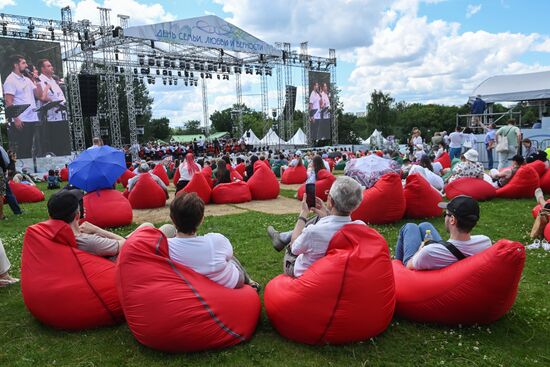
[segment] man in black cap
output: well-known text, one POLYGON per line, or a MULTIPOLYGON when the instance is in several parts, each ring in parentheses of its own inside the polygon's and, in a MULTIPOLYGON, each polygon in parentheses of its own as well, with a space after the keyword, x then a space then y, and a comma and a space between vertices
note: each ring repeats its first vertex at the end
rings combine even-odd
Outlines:
POLYGON ((71 226, 79 249, 99 256, 108 257, 117 256, 121 248, 125 241, 125 238, 100 228, 88 222, 85 222, 79 225, 79 221, 81 217, 80 204, 83 195, 80 190, 61 190, 51 196, 48 202, 48 212, 51 219, 62 220, 71 226))
POLYGON ((451 237, 445 242, 431 223, 425 222, 420 224, 408 223, 401 228, 396 247, 395 258, 401 261, 408 269, 426 270, 443 268, 452 264, 457 261, 480 252, 492 246, 491 240, 485 235, 471 235, 472 230, 478 222, 480 214, 479 206, 476 200, 468 196, 462 195, 454 198, 448 203, 439 203, 439 207, 445 209, 445 228, 451 237))

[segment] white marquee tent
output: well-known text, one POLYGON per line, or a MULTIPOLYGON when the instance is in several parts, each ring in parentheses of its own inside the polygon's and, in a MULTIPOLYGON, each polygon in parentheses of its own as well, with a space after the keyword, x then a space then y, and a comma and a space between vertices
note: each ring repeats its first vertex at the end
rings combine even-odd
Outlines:
POLYGON ((294 135, 286 144, 289 145, 307 145, 307 137, 300 127, 294 135))
POLYGON ((480 84, 473 92, 469 100, 473 100, 479 95, 486 103, 501 102, 509 102, 550 99, 550 70, 543 72, 523 74, 492 76, 480 84))
POLYGON ((250 145, 258 145, 260 144, 260 140, 250 128, 242 137, 242 138, 245 142, 245 144, 250 145), (249 136, 246 135, 248 134, 249 136))
POLYGON ((262 145, 274 146, 277 145, 284 145, 287 143, 279 137, 276 133, 275 131, 274 131, 270 128, 266 135, 261 139, 259 144, 262 145))

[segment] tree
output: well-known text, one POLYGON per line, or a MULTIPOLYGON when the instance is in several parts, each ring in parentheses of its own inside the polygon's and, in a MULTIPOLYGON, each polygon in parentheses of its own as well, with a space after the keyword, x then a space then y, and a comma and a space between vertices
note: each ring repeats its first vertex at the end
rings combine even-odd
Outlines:
POLYGON ((169 125, 169 118, 164 117, 157 119, 151 119, 144 127, 145 132, 144 136, 146 136, 148 140, 155 140, 157 139, 166 140, 169 138, 171 131, 169 125))
POLYGON ((372 130, 376 129, 380 131, 385 135, 393 135, 393 128, 396 122, 396 115, 395 111, 392 107, 394 100, 389 93, 384 93, 381 91, 374 90, 371 95, 371 100, 367 105, 367 127, 372 130))
POLYGON ((185 123, 184 129, 182 130, 182 134, 187 134, 191 135, 196 134, 203 134, 203 129, 201 126, 201 122, 198 120, 190 120, 185 123))

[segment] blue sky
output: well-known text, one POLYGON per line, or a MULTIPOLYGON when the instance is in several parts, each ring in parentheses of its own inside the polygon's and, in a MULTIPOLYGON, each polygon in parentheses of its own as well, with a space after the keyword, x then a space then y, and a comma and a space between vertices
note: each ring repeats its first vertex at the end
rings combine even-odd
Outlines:
MULTIPOLYGON (((270 43, 278 41, 291 42, 296 48, 302 41, 309 41, 311 53, 327 57, 328 48, 336 48, 339 60, 337 76, 346 111, 354 112, 363 111, 372 91, 376 89, 391 93, 394 98, 408 102, 456 104, 465 103, 473 88, 492 75, 550 70, 550 29, 547 18, 550 13, 550 1, 493 0, 489 1, 443 0, 315 0, 218 0, 152 1, 130 0, 33 0, 0 0, 0 12, 48 18, 60 18, 60 6, 70 4, 76 19, 88 18, 98 23, 98 15, 95 7, 99 5, 113 9, 113 21, 118 13, 130 15, 130 25, 143 24, 215 14, 270 43)), ((173 89, 156 85, 150 89, 155 100, 154 111, 157 116, 168 116, 176 126, 191 118, 202 118, 202 108, 199 91, 182 89, 180 93, 173 93, 173 89)), ((234 102, 234 83, 221 83, 214 81, 209 87, 209 112, 228 107, 234 102)), ((243 79, 245 103, 259 109, 259 85, 256 79, 243 79)), ((270 83, 270 107, 276 107, 275 78, 270 83)), ((301 79, 297 71, 293 76, 296 85, 301 79)))

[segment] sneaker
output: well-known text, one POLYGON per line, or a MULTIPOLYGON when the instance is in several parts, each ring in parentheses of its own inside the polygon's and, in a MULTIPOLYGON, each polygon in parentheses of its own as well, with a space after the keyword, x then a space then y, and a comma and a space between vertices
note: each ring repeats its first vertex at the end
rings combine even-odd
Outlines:
POLYGON ((8 275, 1 278, 0 279, 0 287, 8 286, 19 282, 19 279, 17 278, 12 277, 8 275))
POLYGON ((281 251, 286 247, 286 245, 280 238, 279 232, 275 230, 272 226, 268 226, 267 231, 268 234, 271 240, 273 246, 275 250, 280 252, 281 251))
POLYGON ((550 251, 550 244, 547 240, 543 239, 545 240, 542 240, 541 247, 546 251, 550 251))
POLYGON ((258 282, 251 280, 250 280, 248 284, 253 288, 255 289, 258 294, 259 294, 261 290, 261 286, 258 282))
POLYGON ((529 245, 526 246, 526 248, 530 250, 533 249, 537 249, 541 247, 541 241, 539 239, 535 239, 533 243, 529 245))

